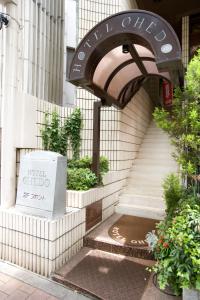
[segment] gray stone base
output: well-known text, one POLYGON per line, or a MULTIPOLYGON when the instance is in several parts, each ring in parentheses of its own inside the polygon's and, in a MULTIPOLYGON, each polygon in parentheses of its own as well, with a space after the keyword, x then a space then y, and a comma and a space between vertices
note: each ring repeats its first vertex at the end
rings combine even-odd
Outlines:
POLYGON ((200 291, 195 290, 191 289, 183 289, 183 300, 200 300, 200 291))

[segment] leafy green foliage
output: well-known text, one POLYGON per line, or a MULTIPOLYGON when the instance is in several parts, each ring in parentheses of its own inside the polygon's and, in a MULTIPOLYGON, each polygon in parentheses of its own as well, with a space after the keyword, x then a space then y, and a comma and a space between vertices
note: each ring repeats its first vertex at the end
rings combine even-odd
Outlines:
MULTIPOLYGON (((73 159, 68 161, 68 171, 70 168, 70 173, 72 168, 75 171, 71 174, 79 174, 78 169, 85 170, 83 169, 91 170, 92 164, 92 158, 88 156, 85 156, 85 157, 78 159, 73 159)), ((101 156, 100 159, 100 174, 101 174, 100 178, 100 182, 96 182, 96 184, 102 183, 102 175, 109 171, 109 163, 107 158, 103 156, 101 156)), ((73 189, 77 190, 78 189, 79 191, 81 177, 77 176, 77 178, 76 178, 69 176, 68 177, 68 188, 73 186, 73 189), (73 180, 73 184, 72 185, 71 180, 73 180)), ((92 171, 90 172, 93 174, 94 174, 92 171)), ((94 185, 90 186, 93 187, 93 186, 94 185)), ((93 183, 93 178, 92 181, 93 183)))
POLYGON ((109 162, 107 158, 108 157, 102 156, 100 158, 100 173, 103 174, 107 173, 109 170, 109 162))
MULTIPOLYGON (((185 200, 184 205, 177 215, 169 222, 163 221, 158 224, 158 240, 156 245, 154 248, 154 254, 157 261, 152 270, 157 273, 157 278, 161 289, 163 289, 168 285, 173 288, 174 292, 178 295, 180 294, 182 288, 195 288, 200 290, 200 206, 187 204, 185 200)), ((196 197, 197 203, 199 201, 196 197)))
POLYGON ((194 56, 194 57, 190 62, 187 69, 186 78, 188 90, 190 91, 198 98, 200 94, 200 87, 199 83, 200 73, 200 50, 197 51, 198 54, 194 56))
POLYGON ((68 167, 71 168, 87 168, 91 169, 92 162, 92 158, 88 156, 85 156, 85 157, 78 159, 74 159, 68 160, 68 167))
POLYGON ((60 125, 60 119, 58 113, 54 110, 51 117, 51 123, 49 120, 49 114, 45 112, 45 119, 44 126, 41 130, 41 134, 43 143, 44 150, 48 150, 52 151, 57 152, 63 155, 66 155, 67 147, 68 133, 65 129, 65 128, 60 125))
POLYGON ((67 188, 75 190, 87 190, 102 182, 102 175, 109 171, 109 164, 108 160, 105 156, 100 157, 100 172, 101 174, 99 183, 95 174, 91 171, 92 163, 92 158, 88 156, 79 159, 80 153, 81 140, 82 118, 80 108, 76 108, 70 116, 64 120, 64 125, 61 124, 61 120, 57 112, 55 110, 52 114, 50 121, 48 112, 45 115, 45 120, 43 128, 41 130, 43 145, 44 149, 52 151, 57 152, 65 156, 67 155, 68 143, 71 147, 72 151, 72 159, 68 160, 67 179, 67 188))
POLYGON ((164 191, 164 197, 166 205, 166 211, 168 216, 170 216, 174 214, 175 210, 179 204, 181 197, 182 199, 183 193, 183 188, 180 182, 180 181, 179 177, 175 174, 171 173, 173 174, 169 174, 166 178, 163 185, 164 191))
POLYGON ((175 90, 172 108, 170 112, 166 111, 162 108, 156 108, 153 115, 156 122, 158 126, 170 134, 172 141, 176 148, 176 152, 175 157, 178 163, 181 167, 182 173, 184 175, 191 175, 196 173, 199 165, 200 165, 200 95, 200 50, 198 53, 190 62, 187 69, 186 78, 187 85, 182 91, 179 87, 175 90))
POLYGON ((72 149, 72 155, 74 159, 78 159, 80 154, 81 139, 82 119, 80 108, 76 108, 72 113, 69 118, 66 118, 63 125, 61 125, 61 119, 56 111, 53 111, 50 121, 49 118, 50 114, 45 113, 45 120, 43 128, 41 129, 41 133, 43 144, 44 150, 47 150, 57 152, 65 156, 67 155, 68 141, 72 149))
MULTIPOLYGON (((182 288, 192 288, 200 290, 200 199, 197 191, 197 187, 195 184, 184 187, 180 187, 179 178, 172 174, 167 177, 164 183, 164 193, 167 209, 167 215, 164 221, 160 222, 157 229, 157 242, 153 244, 154 257, 158 260, 152 270, 157 273, 157 277, 159 285, 163 290, 167 285, 171 286, 177 295, 181 293, 182 288)), ((187 86, 182 91, 179 87, 175 92, 172 109, 169 113, 162 108, 156 108, 154 112, 154 118, 158 126, 167 132, 171 137, 172 142, 176 148, 175 157, 180 166, 183 177, 193 178, 192 175, 196 174, 200 165, 200 69, 200 50, 197 55, 192 59, 188 67, 186 77, 187 86)))
POLYGON ((48 114, 46 111, 45 115, 44 126, 41 130, 41 134, 43 145, 44 150, 49 150, 49 139, 50 131, 48 118, 48 114))
MULTIPOLYGON (((68 161, 68 167, 71 168, 87 168, 91 169, 92 167, 92 158, 88 156, 85 156, 85 157, 78 159, 73 159, 68 161)), ((107 158, 108 157, 102 156, 100 158, 100 172, 102 175, 108 172, 109 170, 109 163, 107 158)))
POLYGON ((68 168, 67 171, 67 188, 73 190, 87 190, 93 187, 97 184, 97 178, 96 176, 90 169, 86 168, 68 168))
POLYGON ((74 110, 69 119, 68 125, 68 129, 71 146, 72 147, 73 157, 74 159, 78 159, 80 155, 81 138, 82 120, 81 112, 79 108, 78 108, 74 110))

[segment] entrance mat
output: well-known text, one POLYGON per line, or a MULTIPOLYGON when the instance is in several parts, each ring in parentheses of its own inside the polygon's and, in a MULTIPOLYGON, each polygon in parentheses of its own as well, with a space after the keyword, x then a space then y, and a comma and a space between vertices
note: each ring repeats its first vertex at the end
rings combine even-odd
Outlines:
POLYGON ((116 221, 109 229, 108 233, 111 238, 116 241, 123 245, 138 247, 147 247, 148 245, 145 240, 146 234, 151 231, 155 230, 156 224, 160 222, 157 220, 150 219, 132 216, 124 215, 116 221))
POLYGON ((80 290, 84 290, 101 299, 108 300, 123 300, 127 299, 136 300, 141 300, 143 294, 149 280, 150 274, 146 269, 146 265, 139 264, 127 259, 120 255, 112 254, 98 250, 91 250, 89 254, 68 273, 64 277, 63 283, 66 285, 76 286, 80 290))

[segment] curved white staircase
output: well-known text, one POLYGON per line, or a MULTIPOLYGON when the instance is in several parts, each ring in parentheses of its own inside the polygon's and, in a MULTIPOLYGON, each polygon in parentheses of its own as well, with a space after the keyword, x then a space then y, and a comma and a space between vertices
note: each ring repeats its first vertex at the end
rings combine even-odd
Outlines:
POLYGON ((128 179, 127 184, 119 198, 119 203, 114 210, 118 213, 155 219, 163 219, 165 212, 165 207, 164 200, 162 196, 163 192, 162 183, 167 174, 178 171, 177 165, 172 156, 173 148, 170 143, 169 136, 160 129, 156 127, 155 123, 152 121, 147 131, 142 143, 137 157, 134 162, 128 179))

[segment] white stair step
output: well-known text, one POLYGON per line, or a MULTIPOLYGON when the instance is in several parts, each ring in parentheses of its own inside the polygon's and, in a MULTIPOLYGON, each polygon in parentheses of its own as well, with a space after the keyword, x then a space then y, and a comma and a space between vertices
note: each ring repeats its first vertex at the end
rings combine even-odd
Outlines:
POLYGON ((154 143, 142 143, 141 148, 140 146, 140 150, 146 149, 151 150, 155 150, 153 151, 158 150, 162 151, 165 150, 172 151, 174 150, 173 147, 166 142, 167 143, 159 143, 159 145, 154 143))
POLYGON ((156 146, 152 147, 154 146, 150 147, 145 147, 141 146, 141 148, 139 150, 139 154, 142 153, 148 154, 150 153, 152 155, 158 154, 162 154, 171 155, 171 154, 173 151, 174 150, 170 147, 154 147, 156 146))
POLYGON ((147 130, 147 133, 152 132, 150 131, 154 132, 158 132, 164 134, 162 135, 167 135, 166 132, 161 129, 157 127, 153 126, 150 125, 147 130))
POLYGON ((177 166, 172 166, 164 165, 166 166, 161 165, 153 164, 155 165, 135 164, 134 164, 131 170, 130 175, 134 173, 134 172, 141 173, 145 172, 146 173, 156 173, 154 172, 161 173, 169 173, 175 171, 177 171, 177 166))
POLYGON ((173 159, 173 158, 169 161, 164 160, 163 162, 163 159, 156 159, 156 163, 151 159, 153 158, 136 158, 133 163, 133 167, 137 165, 151 166, 151 165, 155 166, 154 165, 158 166, 157 165, 161 166, 159 165, 166 166, 177 166, 176 162, 173 159))
POLYGON ((164 219, 165 214, 165 210, 164 209, 148 208, 150 207, 131 205, 121 204, 119 203, 115 208, 115 212, 120 214, 136 216, 141 217, 152 219, 160 220, 164 219))
POLYGON ((169 137, 165 134, 162 132, 155 130, 148 130, 145 134, 144 138, 148 137, 149 138, 153 138, 153 137, 157 138, 160 137, 162 139, 168 139, 169 141, 169 137))
POLYGON ((178 171, 177 165, 172 156, 174 148, 170 143, 169 137, 165 132, 158 128, 156 126, 154 122, 152 122, 149 127, 145 135, 139 150, 137 158, 134 161, 127 181, 127 185, 119 197, 119 203, 115 208, 116 212, 118 213, 155 219, 163 219, 165 214, 165 203, 163 199, 163 190, 162 186, 164 179, 169 173, 178 171))
POLYGON ((169 141, 165 140, 167 141, 162 141, 162 142, 159 140, 156 141, 155 138, 152 142, 152 140, 145 140, 147 139, 143 140, 142 145, 141 143, 141 147, 146 147, 144 148, 148 147, 158 149, 166 147, 169 149, 173 149, 174 150, 173 144, 172 146, 169 141))
POLYGON ((152 177, 159 178, 164 176, 164 177, 168 174, 176 170, 175 168, 157 168, 153 166, 148 168, 144 167, 140 167, 139 165, 134 167, 133 167, 129 175, 129 177, 131 177, 138 176, 142 178, 143 177, 152 177))
POLYGON ((129 193, 139 195, 143 196, 141 195, 143 195, 159 197, 159 196, 162 197, 163 193, 163 189, 160 187, 151 187, 153 186, 146 188, 144 186, 140 187, 134 187, 126 186, 128 187, 124 188, 124 193, 129 193))
POLYGON ((128 183, 127 185, 131 184, 138 185, 151 186, 151 185, 156 186, 162 186, 163 182, 166 176, 165 174, 162 175, 158 174, 158 176, 155 174, 153 174, 149 175, 148 173, 138 174, 135 173, 135 174, 129 177, 127 181, 128 183))
POLYGON ((163 160, 167 160, 166 159, 170 161, 170 157, 172 160, 172 155, 170 153, 166 153, 152 152, 146 151, 144 152, 139 152, 137 157, 140 158, 150 159, 150 158, 154 160, 154 162, 161 159, 163 160))
POLYGON ((119 197, 119 200, 120 204, 126 204, 130 205, 143 206, 148 207, 165 209, 165 205, 164 200, 163 198, 159 197, 144 195, 138 195, 127 193, 126 193, 119 197))

